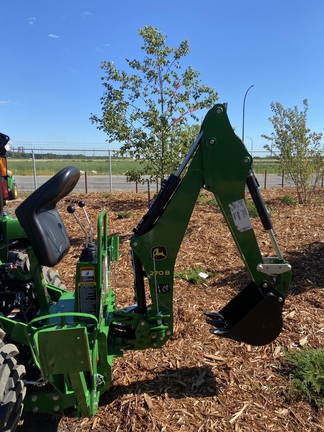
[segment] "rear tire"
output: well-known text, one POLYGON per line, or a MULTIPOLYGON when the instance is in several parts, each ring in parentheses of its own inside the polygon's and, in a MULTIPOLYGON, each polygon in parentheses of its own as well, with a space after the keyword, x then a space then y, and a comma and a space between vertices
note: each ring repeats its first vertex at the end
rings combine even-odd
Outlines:
POLYGON ((13 183, 12 188, 12 189, 8 191, 9 198, 10 200, 14 200, 18 198, 18 189, 16 183, 13 183))
POLYGON ((17 360, 14 358, 18 353, 16 346, 10 343, 6 344, 4 341, 5 333, 0 327, 0 432, 11 432, 15 431, 21 416, 23 409, 23 402, 26 392, 25 384, 22 378, 25 373, 25 366, 17 364, 17 360))

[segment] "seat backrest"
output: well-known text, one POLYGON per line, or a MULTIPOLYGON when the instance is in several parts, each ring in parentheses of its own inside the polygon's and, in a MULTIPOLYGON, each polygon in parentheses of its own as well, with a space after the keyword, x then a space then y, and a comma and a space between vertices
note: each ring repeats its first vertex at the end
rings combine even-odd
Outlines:
POLYGON ((36 190, 18 206, 15 212, 17 217, 27 236, 38 260, 40 264, 51 267, 59 263, 69 250, 70 244, 68 235, 61 217, 55 205, 73 190, 79 179, 80 173, 76 167, 68 166, 61 170, 36 190))

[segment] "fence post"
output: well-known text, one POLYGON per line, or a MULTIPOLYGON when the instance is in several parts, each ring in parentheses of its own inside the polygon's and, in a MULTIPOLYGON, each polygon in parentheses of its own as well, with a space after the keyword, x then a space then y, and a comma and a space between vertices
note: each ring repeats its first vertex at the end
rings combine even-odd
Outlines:
POLYGON ((88 184, 87 177, 87 173, 85 170, 85 193, 88 193, 88 184))
POLYGON ((264 179, 264 189, 266 189, 267 185, 267 170, 265 170, 264 179))
POLYGON ((283 189, 284 187, 284 169, 282 172, 282 183, 281 184, 283 189))
POLYGON ((111 151, 109 148, 108 152, 109 162, 109 178, 110 192, 112 192, 112 170, 111 155, 111 151))
POLYGON ((148 207, 150 207, 150 200, 151 202, 150 193, 150 182, 151 181, 147 180, 147 184, 148 198, 148 207))
POLYGON ((34 186, 35 191, 37 188, 37 183, 36 166, 35 161, 34 148, 32 148, 32 160, 33 170, 34 186))

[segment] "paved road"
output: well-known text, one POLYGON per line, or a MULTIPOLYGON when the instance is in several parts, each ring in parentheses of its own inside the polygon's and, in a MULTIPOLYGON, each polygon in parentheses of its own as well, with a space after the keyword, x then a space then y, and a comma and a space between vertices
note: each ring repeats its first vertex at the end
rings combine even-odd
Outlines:
MULTIPOLYGON (((126 177, 122 176, 112 176, 111 178, 108 176, 87 176, 87 182, 84 177, 86 176, 82 175, 74 191, 100 192, 121 191, 136 191, 136 184, 126 182, 126 177)), ((31 176, 19 176, 15 176, 18 191, 24 191, 29 192, 34 190, 48 180, 51 176, 37 176, 36 180, 31 176)), ((269 174, 265 177, 264 175, 257 175, 258 180, 261 188, 282 187, 283 180, 281 176, 269 174)), ((138 184, 137 188, 140 191, 147 191, 149 185, 145 184, 138 184)), ((155 183, 150 185, 150 190, 154 193, 156 189, 155 183)), ((292 182, 284 181, 284 186, 292 186, 292 182)))
MULTIPOLYGON (((84 175, 82 175, 74 190, 79 191, 97 192, 100 191, 104 192, 117 191, 136 191, 136 184, 126 182, 126 176, 111 176, 111 180, 109 176, 87 176, 86 180, 84 175)), ((38 176, 35 180, 33 176, 23 176, 15 175, 15 180, 19 191, 24 191, 29 192, 34 190, 48 180, 52 176, 38 176)), ((147 184, 144 185, 138 184, 138 190, 147 190, 147 184)), ((156 186, 151 185, 151 189, 156 186)))

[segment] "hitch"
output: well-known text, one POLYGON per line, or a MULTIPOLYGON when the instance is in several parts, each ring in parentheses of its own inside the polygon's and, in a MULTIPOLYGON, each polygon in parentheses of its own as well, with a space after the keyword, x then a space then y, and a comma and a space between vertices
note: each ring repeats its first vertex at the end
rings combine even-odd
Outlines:
POLYGON ((283 323, 282 318, 282 310, 284 302, 284 296, 275 290, 269 282, 265 281, 258 286, 256 283, 252 282, 247 286, 224 307, 218 313, 212 312, 203 312, 207 317, 206 322, 215 327, 210 329, 210 333, 220 336, 257 346, 264 345, 274 341, 281 331, 283 323))

